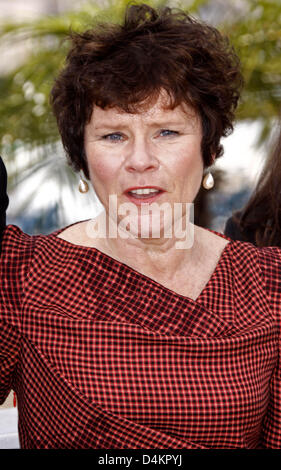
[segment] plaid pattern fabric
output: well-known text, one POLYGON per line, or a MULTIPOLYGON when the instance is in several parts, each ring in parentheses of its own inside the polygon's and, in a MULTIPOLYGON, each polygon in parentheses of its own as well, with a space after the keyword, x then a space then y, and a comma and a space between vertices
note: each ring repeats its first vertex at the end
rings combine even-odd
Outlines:
POLYGON ((22 448, 171 449, 242 448, 281 448, 281 390, 278 358, 281 305, 281 250, 277 248, 256 248, 251 244, 234 241, 228 242, 210 280, 196 301, 175 293, 142 274, 93 248, 77 246, 57 237, 58 231, 46 236, 28 236, 15 226, 8 226, 4 234, 0 267, 0 401, 4 401, 12 387, 16 392, 18 401, 20 442, 22 448))

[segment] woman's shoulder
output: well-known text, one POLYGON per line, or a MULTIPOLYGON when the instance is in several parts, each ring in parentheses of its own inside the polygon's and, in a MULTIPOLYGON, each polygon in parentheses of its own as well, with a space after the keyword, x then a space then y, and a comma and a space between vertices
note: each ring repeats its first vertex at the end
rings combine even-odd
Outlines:
POLYGON ((243 274, 243 276, 247 285, 247 279, 253 279, 257 289, 261 289, 265 291, 271 305, 273 309, 281 321, 281 248, 273 246, 263 247, 257 247, 251 243, 237 240, 232 242, 232 265, 238 276, 243 274))
POLYGON ((263 277, 264 287, 267 293, 272 309, 275 314, 277 320, 280 327, 280 333, 281 331, 281 248, 277 247, 264 247, 258 249, 259 264, 263 277))
POLYGON ((261 271, 266 278, 278 277, 277 281, 281 283, 281 248, 273 246, 262 247, 258 247, 251 242, 234 239, 227 235, 212 230, 211 232, 216 235, 229 242, 228 250, 233 263, 233 268, 237 264, 241 271, 244 264, 248 269, 261 271))
POLYGON ((0 261, 0 278, 5 289, 3 292, 1 289, 2 301, 6 305, 6 309, 10 311, 10 306, 17 311, 21 301, 21 294, 26 279, 29 272, 33 257, 34 245, 34 237, 31 236, 25 233, 18 227, 14 225, 9 225, 5 227, 3 234, 0 261))
POLYGON ((271 292, 276 301, 278 301, 280 310, 281 310, 281 247, 267 247, 257 248, 259 263, 260 268, 263 274, 265 286, 268 291, 271 292))
POLYGON ((243 258, 246 264, 251 258, 257 265, 257 269, 261 270, 266 278, 271 278, 275 276, 279 275, 279 281, 281 286, 281 248, 276 246, 270 246, 258 247, 249 241, 233 240, 232 238, 231 242, 233 249, 233 256, 239 258, 240 262, 243 258))
POLYGON ((15 285, 10 289, 21 289, 33 267, 40 273, 43 266, 47 263, 55 263, 59 260, 64 264, 67 260, 71 261, 72 255, 76 256, 76 251, 80 252, 80 247, 65 242, 56 236, 69 227, 62 228, 48 234, 41 234, 31 235, 26 233, 19 227, 15 225, 7 225, 4 230, 0 258, 0 278, 4 279, 8 286, 15 285))
POLYGON ((30 256, 36 251, 50 248, 52 250, 57 250, 61 252, 67 245, 60 242, 68 242, 68 249, 74 249, 82 246, 86 246, 86 242, 82 237, 86 238, 87 228, 87 221, 79 221, 56 230, 47 234, 37 234, 31 235, 25 232, 19 227, 15 225, 7 225, 4 230, 2 240, 2 250, 3 252, 2 257, 8 254, 11 256, 16 257, 17 254, 22 257, 24 253, 28 256, 30 256))
POLYGON ((3 232, 2 243, 2 249, 7 250, 12 253, 19 252, 30 247, 34 244, 35 237, 26 233, 19 227, 15 225, 10 224, 5 227, 3 232))
POLYGON ((281 266, 281 248, 276 246, 257 247, 253 242, 247 240, 235 239, 224 233, 219 235, 229 240, 232 247, 232 252, 234 257, 242 258, 247 262, 249 258, 256 259, 258 260, 258 265, 266 272, 274 271, 274 267, 280 270, 281 266))

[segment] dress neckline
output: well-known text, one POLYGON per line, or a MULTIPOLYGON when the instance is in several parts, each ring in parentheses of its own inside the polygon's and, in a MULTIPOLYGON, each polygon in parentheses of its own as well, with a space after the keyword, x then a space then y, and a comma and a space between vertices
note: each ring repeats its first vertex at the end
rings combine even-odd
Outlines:
POLYGON ((84 252, 88 254, 92 253, 98 256, 100 261, 106 261, 120 269, 120 268, 127 273, 133 273, 146 282, 150 282, 153 285, 183 300, 187 300, 195 304, 200 303, 200 299, 204 296, 206 292, 215 281, 217 274, 225 260, 230 254, 235 243, 235 240, 233 240, 227 236, 211 229, 205 229, 228 241, 221 253, 217 263, 210 277, 196 299, 179 293, 170 289, 154 279, 140 272, 123 262, 116 259, 95 247, 83 245, 75 244, 62 238, 58 237, 58 235, 68 228, 72 226, 85 221, 78 221, 57 230, 49 235, 55 239, 60 244, 65 247, 72 248, 77 252, 84 252))

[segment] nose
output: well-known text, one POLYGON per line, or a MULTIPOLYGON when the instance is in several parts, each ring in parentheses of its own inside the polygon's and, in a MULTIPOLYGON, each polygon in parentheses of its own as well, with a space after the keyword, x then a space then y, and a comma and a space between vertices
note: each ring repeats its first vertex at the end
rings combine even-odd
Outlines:
POLYGON ((159 162, 154 152, 151 145, 143 140, 139 141, 135 141, 132 145, 130 149, 128 149, 128 153, 126 157, 125 164, 125 169, 131 173, 136 172, 142 173, 149 171, 155 171, 159 166, 159 162))

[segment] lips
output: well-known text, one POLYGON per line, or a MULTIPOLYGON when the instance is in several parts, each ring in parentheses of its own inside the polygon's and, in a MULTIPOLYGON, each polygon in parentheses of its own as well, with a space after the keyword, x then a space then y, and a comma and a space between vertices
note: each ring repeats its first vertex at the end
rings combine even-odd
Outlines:
POLYGON ((141 187, 135 187, 129 188, 124 192, 127 197, 133 202, 138 205, 143 203, 147 203, 154 202, 160 195, 164 193, 164 191, 162 188, 153 186, 143 186, 141 187))

